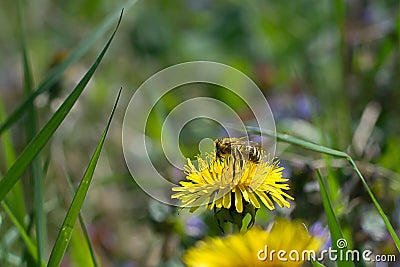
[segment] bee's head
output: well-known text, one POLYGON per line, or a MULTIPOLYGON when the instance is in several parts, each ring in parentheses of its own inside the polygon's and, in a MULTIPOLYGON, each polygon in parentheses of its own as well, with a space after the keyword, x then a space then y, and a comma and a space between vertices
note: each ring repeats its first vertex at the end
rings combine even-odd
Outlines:
POLYGON ((231 147, 231 143, 230 141, 226 139, 221 139, 219 138, 215 140, 215 147, 216 151, 221 154, 225 154, 230 153, 231 147))

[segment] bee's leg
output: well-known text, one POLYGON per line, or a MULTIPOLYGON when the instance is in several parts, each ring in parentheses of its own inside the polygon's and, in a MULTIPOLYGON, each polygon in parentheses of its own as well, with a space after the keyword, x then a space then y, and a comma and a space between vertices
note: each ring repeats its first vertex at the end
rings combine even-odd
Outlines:
MULTIPOLYGON (((240 168, 243 168, 244 163, 246 159, 246 156, 240 151, 238 151, 238 152, 240 159, 239 164, 240 168)), ((248 155, 247 156, 248 158, 248 155)))
POLYGON ((231 155, 232 163, 233 161, 232 168, 232 180, 235 180, 236 174, 236 153, 232 153, 231 155))

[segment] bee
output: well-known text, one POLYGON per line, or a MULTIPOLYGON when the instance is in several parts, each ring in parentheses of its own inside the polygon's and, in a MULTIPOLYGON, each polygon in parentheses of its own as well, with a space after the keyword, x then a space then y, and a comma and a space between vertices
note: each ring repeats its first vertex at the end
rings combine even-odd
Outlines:
POLYGON ((219 159, 224 159, 229 156, 233 153, 240 156, 245 158, 254 163, 259 163, 261 159, 262 155, 262 150, 260 144, 256 142, 248 140, 246 136, 245 137, 235 138, 219 138, 214 141, 215 146, 216 156, 219 159))

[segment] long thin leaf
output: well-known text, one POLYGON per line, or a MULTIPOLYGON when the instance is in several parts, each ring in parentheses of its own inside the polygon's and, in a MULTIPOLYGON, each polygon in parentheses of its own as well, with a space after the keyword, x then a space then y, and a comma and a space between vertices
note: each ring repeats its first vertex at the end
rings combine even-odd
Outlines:
MULTIPOLYGON (((47 240, 46 219, 46 215, 44 209, 44 181, 40 161, 41 163, 40 153, 33 159, 30 171, 33 182, 33 190, 36 234, 37 238, 37 251, 38 257, 41 261, 46 254, 47 240)), ((18 17, 20 37, 20 42, 22 54, 25 93, 29 96, 32 92, 33 84, 33 80, 26 43, 22 11, 20 0, 18 0, 17 3, 18 17)), ((28 104, 28 115, 25 123, 28 141, 32 140, 37 133, 38 125, 37 111, 33 102, 28 104)))
MULTIPOLYGON (((24 224, 24 217, 26 213, 26 209, 25 204, 23 189, 22 185, 20 181, 18 181, 11 191, 7 198, 10 207, 14 212, 15 216, 19 222, 19 223, 24 224)), ((2 147, 4 151, 5 162, 6 168, 10 168, 15 160, 15 153, 11 138, 8 131, 6 131, 1 138, 2 144, 0 147, 2 147)), ((0 97, 0 121, 4 121, 5 116, 4 108, 0 97)))
MULTIPOLYGON (((8 131, 6 131, 0 139, 1 141, 2 139, 2 146, 4 150, 3 154, 4 152, 5 165, 7 168, 11 167, 16 158, 14 149, 11 137, 8 131)), ((4 121, 6 119, 6 115, 5 108, 3 104, 3 101, 0 94, 0 122, 4 121)))
POLYGON ((65 118, 72 107, 79 97, 97 68, 110 45, 120 24, 122 17, 122 11, 116 27, 110 38, 94 63, 85 75, 63 103, 53 115, 47 123, 35 137, 27 146, 8 171, 0 182, 0 201, 4 199, 4 198, 17 181, 32 161, 41 150, 65 118))
POLYGON ((106 127, 87 168, 85 172, 68 210, 65 218, 61 228, 58 233, 58 235, 52 250, 47 266, 59 266, 66 249, 70 240, 75 223, 80 211, 92 180, 93 174, 96 166, 106 137, 118 102, 121 94, 121 90, 120 89, 109 119, 106 127))
POLYGON ((32 172, 34 197, 33 206, 34 204, 36 235, 37 233, 37 240, 38 256, 40 259, 44 259, 47 249, 47 226, 46 213, 44 207, 44 197, 45 193, 44 184, 44 176, 42 168, 40 163, 41 163, 39 154, 32 162, 32 172))
MULTIPOLYGON (((22 239, 25 243, 28 251, 32 257, 35 261, 40 262, 38 259, 37 253, 37 249, 34 243, 26 232, 23 225, 20 223, 10 208, 6 203, 7 202, 3 201, 2 200, 1 205, 7 214, 10 219, 17 229, 20 234, 22 239)), ((41 265, 41 266, 45 266, 45 264, 42 260, 41 265)))
MULTIPOLYGON (((82 231, 84 239, 88 247, 91 260, 93 266, 96 267, 98 266, 94 250, 89 237, 88 231, 81 212, 79 212, 79 221, 82 231)), ((66 174, 66 179, 70 189, 71 193, 74 194, 75 192, 75 190, 70 177, 69 174, 65 172, 66 174)))
POLYGON ((346 158, 350 157, 344 152, 326 147, 307 141, 288 135, 287 134, 275 133, 271 131, 262 131, 260 132, 258 128, 254 127, 246 127, 248 130, 265 135, 276 138, 279 141, 285 142, 305 148, 314 151, 326 154, 337 157, 346 158))
MULTIPOLYGON (((328 192, 320 173, 317 169, 317 176, 319 184, 321 196, 326 216, 327 216, 328 224, 332 239, 332 245, 335 250, 341 249, 343 251, 343 255, 347 255, 347 246, 342 247, 338 247, 337 240, 344 240, 343 234, 341 228, 339 224, 336 216, 334 212, 332 204, 329 197, 328 192)), ((343 260, 338 258, 337 263, 338 267, 354 266, 353 262, 343 260)))
POLYGON ((383 220, 399 252, 400 250, 400 240, 396 233, 387 216, 384 212, 364 178, 351 156, 344 152, 336 150, 322 146, 285 134, 275 133, 271 131, 261 131, 255 127, 246 127, 249 131, 272 137, 276 138, 277 140, 289 143, 307 149, 322 153, 341 158, 347 159, 351 166, 355 171, 361 180, 364 186, 372 200, 375 206, 383 220))
POLYGON ((92 258, 91 257, 91 253, 89 249, 86 244, 85 238, 79 223, 76 223, 72 232, 70 240, 68 247, 68 258, 71 263, 71 265, 77 266, 94 267, 92 258))
POLYGON ((399 238, 396 233, 387 216, 384 212, 368 185, 353 159, 349 156, 348 160, 355 171, 360 178, 364 186, 373 202, 382 218, 389 232, 392 237, 399 252, 400 252, 400 242, 399 238))
MULTIPOLYGON (((29 97, 25 99, 23 103, 11 114, 4 123, 0 125, 0 135, 18 120, 22 117, 22 115, 26 112, 31 102, 32 104, 36 97, 50 89, 52 85, 59 81, 62 76, 63 72, 71 65, 82 57, 110 28, 115 20, 119 16, 121 8, 118 8, 117 10, 104 19, 102 23, 81 43, 75 48, 67 58, 50 71, 48 75, 38 86, 32 93, 29 97)), ((137 0, 129 0, 123 5, 124 9, 127 9, 137 2, 137 0)))

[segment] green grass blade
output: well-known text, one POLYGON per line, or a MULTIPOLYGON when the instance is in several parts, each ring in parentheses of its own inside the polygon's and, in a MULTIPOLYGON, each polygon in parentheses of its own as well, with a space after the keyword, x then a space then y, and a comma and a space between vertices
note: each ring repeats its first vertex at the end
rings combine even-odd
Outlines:
MULTIPOLYGON (((26 232, 23 225, 21 224, 10 208, 6 203, 7 202, 3 201, 2 200, 1 205, 7 214, 11 221, 15 226, 20 234, 22 239, 25 243, 28 251, 32 257, 36 262, 40 262, 38 260, 37 253, 37 249, 34 243, 26 232)), ((45 264, 42 260, 41 265, 45 267, 45 264)))
POLYGON ((322 153, 337 157, 346 158, 350 157, 346 154, 346 153, 326 147, 307 141, 285 134, 278 133, 270 131, 262 131, 260 132, 259 128, 249 126, 245 128, 247 129, 251 132, 257 133, 275 138, 279 141, 285 142, 288 143, 302 147, 306 149, 322 153))
POLYGON ((81 181, 75 194, 67 213, 61 228, 59 231, 48 262, 48 266, 59 266, 68 244, 69 243, 76 220, 79 214, 90 185, 96 165, 98 160, 109 128, 121 93, 120 89, 109 119, 106 127, 99 142, 81 181))
POLYGON ((282 141, 288 143, 307 149, 322 153, 341 158, 347 159, 352 167, 355 171, 361 180, 364 186, 372 200, 375 206, 383 220, 399 252, 400 250, 400 240, 396 233, 387 216, 384 212, 364 178, 359 170, 356 165, 353 159, 347 153, 329 148, 312 143, 286 134, 275 133, 271 131, 259 131, 259 129, 255 127, 246 127, 249 131, 276 138, 278 141, 282 141))
POLYGON ((32 161, 32 173, 34 194, 34 198, 33 202, 35 215, 35 223, 37 239, 38 256, 40 259, 44 259, 47 249, 47 226, 46 213, 44 207, 44 197, 45 193, 44 184, 44 176, 43 171, 41 168, 40 159, 39 155, 32 161))
MULTIPOLYGON (((339 250, 337 243, 337 241, 344 238, 342 231, 335 214, 333 208, 328 192, 320 173, 317 169, 317 176, 319 184, 321 196, 326 216, 327 216, 328 224, 330 230, 332 241, 332 246, 335 250, 339 250)), ((355 266, 351 261, 345 261, 338 258, 337 263, 338 267, 355 266)), ((340 249, 343 251, 343 255, 346 255, 347 249, 346 246, 340 249)))
MULTIPOLYGON (((41 261, 46 254, 47 240, 46 219, 46 215, 44 209, 44 184, 43 173, 41 169, 41 163, 40 153, 33 159, 30 171, 33 182, 33 187, 35 222, 37 241, 37 251, 38 257, 41 261)), ((18 19, 20 38, 20 42, 22 53, 22 61, 24 77, 24 87, 27 98, 32 93, 33 87, 33 80, 26 43, 25 35, 23 30, 24 26, 21 5, 20 1, 17 1, 18 19)), ((37 133, 38 125, 37 111, 33 102, 28 104, 28 112, 25 125, 26 127, 27 137, 29 141, 32 140, 37 133)))
MULTIPOLYGON (((30 95, 7 119, 4 123, 0 125, 0 135, 18 120, 22 117, 23 114, 27 111, 29 104, 33 102, 36 97, 50 89, 61 77, 64 71, 71 65, 82 57, 93 45, 97 43, 100 38, 110 29, 114 22, 118 17, 120 13, 121 7, 105 19, 89 36, 72 51, 68 58, 67 58, 55 67, 30 95)), ((126 9, 132 6, 138 0, 129 0, 123 5, 126 9)))
POLYGON ((88 247, 91 259, 92 265, 95 267, 99 266, 98 265, 93 247, 90 241, 90 240, 87 228, 84 221, 83 217, 81 213, 79 213, 79 218, 78 216, 79 221, 83 234, 85 241, 88 247))
MULTIPOLYGON (((15 216, 19 222, 19 223, 24 224, 24 219, 26 212, 25 202, 24 197, 23 189, 22 185, 20 181, 18 181, 11 191, 7 198, 10 207, 14 212, 15 216)), ((1 147, 3 148, 5 160, 5 164, 7 168, 10 168, 15 160, 15 153, 11 138, 8 131, 5 131, 1 139, 2 143, 1 147)), ((6 117, 4 109, 1 98, 0 99, 0 121, 3 121, 6 117)))
POLYGON ((117 26, 103 49, 92 66, 78 84, 59 108, 53 115, 47 123, 35 137, 27 146, 8 171, 0 182, 0 201, 3 199, 18 180, 32 161, 41 150, 65 118, 70 110, 81 94, 103 58, 113 39, 120 24, 122 16, 122 11, 117 26))
POLYGON ((71 265, 76 266, 94 267, 93 262, 93 260, 91 256, 91 253, 86 243, 84 235, 82 231, 82 229, 78 223, 76 223, 72 232, 71 238, 68 247, 68 259, 71 263, 71 265))
MULTIPOLYGON (((88 248, 91 259, 91 262, 94 267, 96 267, 98 266, 93 247, 90 240, 86 225, 85 223, 81 212, 79 212, 79 222, 82 230, 83 236, 88 248)), ((74 194, 75 192, 75 190, 69 175, 66 172, 66 177, 71 193, 74 194)))
MULTIPOLYGON (((16 158, 14 149, 12 141, 8 131, 6 131, 0 139, 2 140, 4 151, 5 164, 7 168, 11 167, 16 158)), ((6 118, 6 114, 5 109, 3 103, 3 101, 0 95, 0 122, 4 121, 6 118)))
POLYGON ((360 178, 364 186, 372 200, 377 209, 385 224, 389 232, 393 239, 398 250, 399 252, 400 250, 400 242, 399 238, 396 233, 387 216, 384 212, 367 183, 358 168, 354 161, 350 156, 348 160, 355 171, 360 178))

